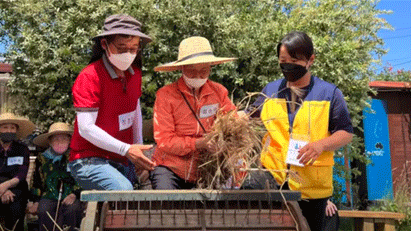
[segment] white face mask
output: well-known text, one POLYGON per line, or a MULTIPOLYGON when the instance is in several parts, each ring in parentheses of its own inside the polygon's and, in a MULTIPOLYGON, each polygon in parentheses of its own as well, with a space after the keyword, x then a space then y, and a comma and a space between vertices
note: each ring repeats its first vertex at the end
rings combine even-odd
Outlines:
POLYGON ((107 43, 107 48, 106 52, 111 54, 109 55, 108 53, 107 56, 108 58, 111 63, 112 64, 120 70, 123 71, 127 70, 130 67, 134 60, 137 54, 132 54, 128 52, 119 54, 114 54, 109 51, 109 47, 107 43))
POLYGON ((202 87, 206 82, 208 78, 201 79, 197 78, 189 78, 184 75, 183 74, 183 78, 187 86, 190 88, 198 89, 202 87))

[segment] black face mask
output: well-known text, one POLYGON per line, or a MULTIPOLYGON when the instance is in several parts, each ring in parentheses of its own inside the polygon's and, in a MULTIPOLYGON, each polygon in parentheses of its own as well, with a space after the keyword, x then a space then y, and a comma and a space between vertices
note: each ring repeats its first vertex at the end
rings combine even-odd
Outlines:
POLYGON ((280 65, 282 72, 285 77, 286 80, 290 82, 294 82, 298 80, 304 76, 307 72, 308 71, 306 68, 306 67, 296 64, 288 63, 281 63, 280 65))
POLYGON ((16 133, 8 132, 4 133, 0 133, 0 139, 1 139, 3 143, 9 143, 16 140, 17 138, 17 137, 16 133))

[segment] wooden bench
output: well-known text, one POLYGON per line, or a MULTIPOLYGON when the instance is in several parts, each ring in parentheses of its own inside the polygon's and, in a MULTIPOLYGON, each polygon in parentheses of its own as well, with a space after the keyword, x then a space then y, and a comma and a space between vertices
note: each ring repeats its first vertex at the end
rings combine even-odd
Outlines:
POLYGON ((395 225, 397 221, 405 218, 405 215, 401 213, 390 212, 376 211, 369 211, 347 210, 339 210, 338 212, 340 217, 350 218, 354 218, 354 223, 355 231, 371 231, 378 230, 391 231, 395 231, 395 225))

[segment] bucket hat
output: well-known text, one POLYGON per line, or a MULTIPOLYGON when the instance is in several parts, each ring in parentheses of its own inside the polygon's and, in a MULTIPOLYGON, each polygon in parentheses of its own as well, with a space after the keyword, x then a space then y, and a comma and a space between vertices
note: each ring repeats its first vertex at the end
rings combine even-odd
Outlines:
POLYGON ((102 33, 94 37, 93 40, 96 41, 100 38, 106 36, 118 34, 122 34, 127 35, 136 36, 140 37, 143 44, 147 44, 153 40, 147 35, 141 32, 141 28, 142 24, 134 18, 128 15, 122 14, 117 14, 109 16, 105 19, 104 24, 102 28, 102 33))
POLYGON ((204 63, 209 63, 212 65, 216 65, 235 60, 237 58, 218 57, 214 56, 211 46, 208 40, 204 37, 194 36, 195 37, 190 37, 183 40, 179 45, 178 60, 173 62, 158 66, 154 68, 155 71, 164 72, 180 70, 182 66, 187 65, 197 64, 204 63))
POLYGON ((18 126, 17 133, 16 131, 17 138, 21 139, 26 137, 30 134, 32 133, 35 128, 35 126, 32 122, 25 118, 16 115, 12 113, 4 113, 0 115, 0 125, 3 124, 7 124, 12 123, 10 124, 15 124, 18 126))
POLYGON ((61 134, 66 134, 71 136, 73 132, 73 129, 67 123, 59 122, 55 122, 57 123, 53 123, 50 127, 48 133, 42 134, 33 139, 33 143, 39 146, 43 147, 47 147, 49 144, 49 138, 54 135, 61 134))

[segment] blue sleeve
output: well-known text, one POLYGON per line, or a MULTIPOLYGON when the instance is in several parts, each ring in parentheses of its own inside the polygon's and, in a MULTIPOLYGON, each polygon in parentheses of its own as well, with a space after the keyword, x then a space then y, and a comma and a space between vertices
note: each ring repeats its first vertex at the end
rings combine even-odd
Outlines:
POLYGON ((330 133, 332 134, 336 132, 337 131, 342 130, 346 131, 350 133, 353 133, 353 129, 352 124, 346 102, 342 93, 337 87, 334 91, 333 98, 331 102, 330 108, 329 129, 330 133))
POLYGON ((246 108, 245 112, 248 114, 250 114, 250 117, 260 117, 260 113, 261 113, 262 106, 266 98, 267 92, 267 86, 266 86, 259 95, 257 99, 253 104, 246 108))

